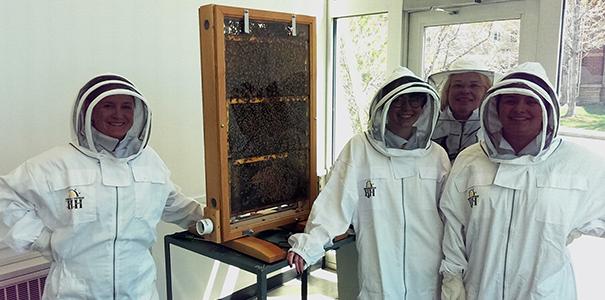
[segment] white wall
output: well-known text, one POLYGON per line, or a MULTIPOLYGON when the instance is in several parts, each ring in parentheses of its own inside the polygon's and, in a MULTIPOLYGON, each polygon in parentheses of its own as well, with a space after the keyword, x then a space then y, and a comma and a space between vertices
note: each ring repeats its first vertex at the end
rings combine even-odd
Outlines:
MULTIPOLYGON (((51 1, 17 0, 1 0, 0 7, 0 131, 2 135, 0 162, 0 174, 6 174, 28 158, 57 145, 63 145, 71 139, 69 124, 72 104, 79 87, 93 76, 103 72, 114 72, 130 78, 149 100, 153 113, 151 144, 160 154, 172 171, 172 178, 188 196, 203 197, 205 188, 203 153, 203 140, 198 23, 197 8, 211 2, 188 0, 55 0, 51 1)), ((325 64, 325 1, 227 0, 214 2, 218 4, 309 15, 317 17, 318 117, 318 148, 323 149, 324 132, 325 64)), ((208 282, 213 283, 211 298, 217 298, 223 284, 227 267, 219 266, 216 281, 209 281, 208 275, 213 265, 211 261, 183 251, 174 250, 175 299, 200 299, 208 282)), ((165 298, 165 280, 162 236, 180 229, 172 225, 160 224, 158 231, 158 240, 153 250, 158 266, 158 286, 161 296, 165 298)), ((254 278, 241 276, 236 285, 250 284, 254 278)), ((319 154, 318 170, 323 167, 323 154, 319 154)))

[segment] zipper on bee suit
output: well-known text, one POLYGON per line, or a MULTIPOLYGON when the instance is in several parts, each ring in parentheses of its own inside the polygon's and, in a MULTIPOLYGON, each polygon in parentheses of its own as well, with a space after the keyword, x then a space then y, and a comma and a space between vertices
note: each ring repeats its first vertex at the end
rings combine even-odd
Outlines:
POLYGON ((118 192, 118 187, 116 187, 115 198, 115 230, 113 244, 113 298, 114 300, 117 298, 116 283, 116 244, 118 232, 118 201, 119 197, 118 192))
POLYGON ((406 222, 405 197, 404 196, 404 180, 402 177, 401 182, 401 197, 402 201, 403 221, 403 269, 402 267, 403 274, 403 281, 405 290, 404 293, 404 299, 408 298, 407 297, 406 271, 406 246, 407 234, 406 229, 407 231, 406 222))
POLYGON ((504 300, 505 299, 506 277, 506 273, 508 254, 509 246, 511 231, 514 212, 516 194, 516 190, 513 190, 513 196, 511 208, 509 224, 508 228, 506 245, 504 261, 503 277, 502 292, 502 299, 504 300))

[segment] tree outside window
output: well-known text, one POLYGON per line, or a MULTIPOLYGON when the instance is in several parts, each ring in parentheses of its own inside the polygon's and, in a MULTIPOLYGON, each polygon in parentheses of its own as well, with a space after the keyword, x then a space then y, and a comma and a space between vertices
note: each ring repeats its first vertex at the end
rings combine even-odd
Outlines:
POLYGON ((339 18, 335 20, 336 30, 334 53, 335 67, 334 78, 335 82, 334 89, 333 155, 336 157, 349 139, 355 134, 366 131, 369 117, 369 106, 372 98, 378 89, 385 81, 387 55, 388 17, 387 13, 377 14, 339 18))
POLYGON ((447 70, 455 62, 461 58, 470 56, 481 61, 484 65, 497 72, 502 73, 508 71, 518 63, 520 20, 503 20, 501 21, 494 21, 437 26, 432 26, 425 28, 424 39, 423 71, 425 78, 436 72, 447 70))
MULTIPOLYGON (((565 6, 562 45, 561 74, 561 83, 560 88, 561 104, 567 106, 565 117, 574 117, 576 113, 576 106, 584 105, 589 106, 599 114, 605 115, 605 4, 605 0, 567 0, 565 6)), ((605 118, 601 128, 593 128, 605 131, 605 118)))

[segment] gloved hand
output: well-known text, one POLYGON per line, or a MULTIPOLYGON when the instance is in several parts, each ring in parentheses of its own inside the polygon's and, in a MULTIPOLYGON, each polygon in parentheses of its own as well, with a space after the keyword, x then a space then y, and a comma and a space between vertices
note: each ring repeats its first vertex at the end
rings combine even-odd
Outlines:
POLYGON ((466 294, 464 285, 461 274, 453 274, 445 273, 442 281, 441 300, 466 300, 466 294))

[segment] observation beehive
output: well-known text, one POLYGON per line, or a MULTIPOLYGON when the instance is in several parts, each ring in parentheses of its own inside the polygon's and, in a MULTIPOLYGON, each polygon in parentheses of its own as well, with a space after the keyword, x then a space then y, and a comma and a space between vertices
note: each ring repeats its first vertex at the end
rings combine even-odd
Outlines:
POLYGON ((214 5, 200 7, 200 36, 202 68, 203 105, 207 206, 203 214, 213 221, 215 229, 206 239, 219 243, 223 243, 258 232, 306 219, 317 193, 315 138, 315 21, 314 17, 214 5))

